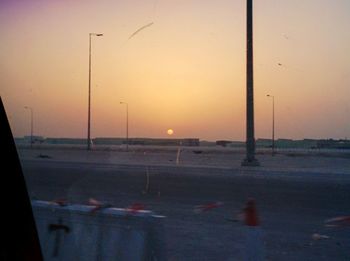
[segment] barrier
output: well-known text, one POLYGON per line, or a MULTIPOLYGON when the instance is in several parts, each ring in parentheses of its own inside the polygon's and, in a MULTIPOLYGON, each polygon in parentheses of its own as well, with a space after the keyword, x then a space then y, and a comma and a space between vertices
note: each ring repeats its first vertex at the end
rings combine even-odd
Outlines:
POLYGON ((141 210, 131 214, 127 209, 108 208, 93 212, 94 206, 78 205, 61 205, 43 201, 32 201, 32 205, 42 250, 45 260, 81 260, 88 261, 97 260, 101 261, 108 260, 131 260, 158 260, 156 261, 166 260, 164 242, 164 234, 162 221, 164 217, 154 215, 151 211, 141 210))

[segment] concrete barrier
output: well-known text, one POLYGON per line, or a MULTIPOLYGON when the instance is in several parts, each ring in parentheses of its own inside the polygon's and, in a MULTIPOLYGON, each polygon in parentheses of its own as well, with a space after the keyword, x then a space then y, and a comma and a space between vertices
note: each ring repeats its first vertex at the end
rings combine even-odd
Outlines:
POLYGON ((91 211, 94 207, 82 205, 74 205, 60 206, 49 202, 39 201, 32 201, 33 211, 39 235, 40 243, 45 260, 63 260, 67 261, 74 260, 90 261, 118 260, 122 261, 127 260, 158 260, 156 261, 166 260, 164 241, 164 233, 162 221, 164 217, 155 215, 150 211, 141 210, 131 214, 130 212, 124 209, 110 208, 100 210, 96 212, 91 211))

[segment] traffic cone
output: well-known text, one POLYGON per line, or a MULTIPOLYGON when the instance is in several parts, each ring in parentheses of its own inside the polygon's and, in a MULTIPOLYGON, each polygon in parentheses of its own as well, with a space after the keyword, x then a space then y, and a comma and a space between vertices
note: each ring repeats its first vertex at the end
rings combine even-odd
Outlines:
POLYGON ((254 199, 253 198, 249 198, 244 209, 244 219, 245 225, 254 227, 260 225, 259 222, 256 206, 256 203, 254 199))
POLYGON ((256 203, 253 198, 249 198, 244 209, 244 222, 246 226, 246 250, 245 261, 260 261, 264 260, 264 250, 262 238, 262 231, 260 227, 260 221, 258 217, 258 213, 256 207, 256 203))

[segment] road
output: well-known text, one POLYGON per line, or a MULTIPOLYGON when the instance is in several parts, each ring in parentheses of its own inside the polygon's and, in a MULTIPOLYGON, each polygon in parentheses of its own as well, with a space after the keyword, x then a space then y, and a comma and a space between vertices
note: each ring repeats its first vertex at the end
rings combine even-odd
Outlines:
POLYGON ((350 214, 350 175, 327 175, 319 173, 271 171, 256 169, 200 167, 161 166, 100 164, 96 163, 22 159, 22 165, 30 196, 37 199, 46 200, 65 198, 74 203, 86 203, 90 197, 112 204, 117 207, 126 207, 136 202, 144 204, 146 208, 167 217, 165 224, 167 252, 170 260, 241 260, 245 247, 246 228, 242 223, 229 221, 237 216, 249 196, 256 199, 264 237, 266 260, 350 260, 350 228, 324 228, 324 220, 332 217, 350 214), (199 214, 193 212, 194 206, 219 201, 224 203, 223 207, 199 214), (316 241, 311 238, 312 233, 325 234, 331 238, 316 241), (146 192, 146 172, 149 173, 150 187, 146 192))

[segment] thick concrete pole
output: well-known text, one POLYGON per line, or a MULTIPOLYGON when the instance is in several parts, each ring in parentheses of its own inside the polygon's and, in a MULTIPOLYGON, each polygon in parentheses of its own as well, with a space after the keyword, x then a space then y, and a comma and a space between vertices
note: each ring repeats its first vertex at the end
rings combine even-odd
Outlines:
POLYGON ((255 148, 254 125, 254 101, 253 96, 254 98, 253 91, 253 0, 247 0, 247 70, 247 90, 246 113, 246 158, 242 161, 242 166, 259 166, 259 162, 255 158, 255 148))
POLYGON ((92 34, 90 32, 89 37, 89 78, 88 85, 89 83, 88 90, 88 120, 87 137, 87 150, 91 150, 91 138, 90 134, 91 122, 91 36, 92 34))

